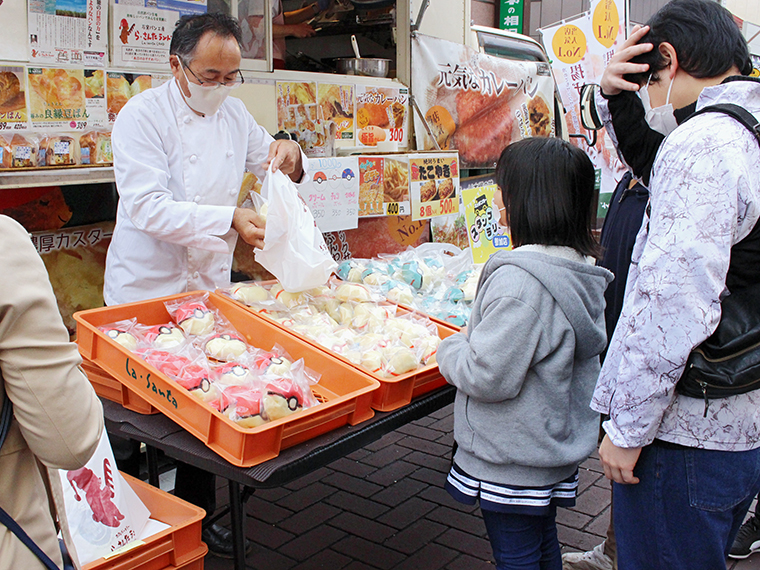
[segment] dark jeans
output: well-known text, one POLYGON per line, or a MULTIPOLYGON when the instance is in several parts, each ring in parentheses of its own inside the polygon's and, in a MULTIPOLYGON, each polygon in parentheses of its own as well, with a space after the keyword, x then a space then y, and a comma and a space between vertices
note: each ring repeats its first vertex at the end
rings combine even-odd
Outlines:
POLYGON ((640 482, 635 485, 613 484, 614 519, 617 542, 619 570, 725 570, 727 554, 753 498, 760 490, 760 449, 740 452, 717 451, 676 446, 656 442, 643 449, 634 471, 640 482))
POLYGON ((481 510, 492 547, 497 570, 561 570, 562 564, 555 520, 556 516, 556 508, 552 507, 550 514, 546 516, 538 516, 497 512, 488 510, 481 510))
MULTIPOLYGON (((207 519, 211 517, 216 509, 215 475, 182 462, 176 461, 176 474, 174 495, 205 510, 207 519)), ((109 438, 119 470, 139 479, 140 467, 140 443, 134 440, 127 439, 109 434, 109 438)))

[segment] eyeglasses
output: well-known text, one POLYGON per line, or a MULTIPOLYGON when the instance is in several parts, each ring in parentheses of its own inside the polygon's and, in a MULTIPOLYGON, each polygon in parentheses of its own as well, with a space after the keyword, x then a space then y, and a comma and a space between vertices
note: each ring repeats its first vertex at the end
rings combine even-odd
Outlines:
POLYGON ((234 80, 222 82, 205 80, 202 79, 195 74, 192 70, 182 59, 178 57, 179 60, 183 67, 189 71, 196 79, 200 85, 206 85, 212 87, 224 86, 225 87, 237 87, 244 83, 244 78, 241 71, 237 70, 238 77, 234 80))

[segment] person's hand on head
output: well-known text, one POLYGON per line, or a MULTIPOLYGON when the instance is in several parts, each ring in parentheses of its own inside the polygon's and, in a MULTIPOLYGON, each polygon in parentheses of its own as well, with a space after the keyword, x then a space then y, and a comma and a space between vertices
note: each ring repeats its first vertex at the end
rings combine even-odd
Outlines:
POLYGON ((236 208, 233 216, 232 227, 246 243, 260 249, 264 248, 265 226, 265 220, 258 214, 254 210, 245 208, 236 208))
POLYGON ((633 475, 633 471, 641 452, 641 448, 625 448, 617 447, 606 434, 599 448, 599 455, 604 471, 606 477, 612 481, 622 484, 635 484, 639 483, 639 479, 633 475))
POLYGON ((606 96, 612 96, 617 95, 623 91, 638 91, 639 85, 625 80, 624 75, 644 72, 648 70, 648 64, 637 64, 630 61, 634 57, 652 50, 653 44, 649 43, 637 44, 649 30, 649 26, 635 26, 631 35, 618 49, 606 67, 600 82, 602 93, 606 96))
POLYGON ((295 181, 299 179, 303 171, 301 148, 296 141, 282 139, 276 140, 270 145, 268 157, 262 165, 265 170, 268 170, 271 164, 273 172, 279 170, 288 175, 295 181))

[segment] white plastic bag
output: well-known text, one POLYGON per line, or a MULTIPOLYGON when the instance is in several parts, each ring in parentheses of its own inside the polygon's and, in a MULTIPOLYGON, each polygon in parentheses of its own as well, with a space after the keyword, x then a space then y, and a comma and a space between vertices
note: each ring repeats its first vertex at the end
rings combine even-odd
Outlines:
POLYGON ((255 250, 255 259, 278 279, 287 292, 299 292, 314 288, 325 284, 337 266, 330 253, 309 209, 300 196, 293 182, 279 170, 273 173, 269 171, 264 179, 262 192, 268 199, 268 207, 263 250, 255 250))
POLYGON ((104 556, 140 537, 150 515, 149 511, 118 471, 107 435, 104 429, 100 442, 94 454, 85 467, 74 471, 59 471, 63 488, 64 502, 70 531, 80 563, 84 565, 104 556))

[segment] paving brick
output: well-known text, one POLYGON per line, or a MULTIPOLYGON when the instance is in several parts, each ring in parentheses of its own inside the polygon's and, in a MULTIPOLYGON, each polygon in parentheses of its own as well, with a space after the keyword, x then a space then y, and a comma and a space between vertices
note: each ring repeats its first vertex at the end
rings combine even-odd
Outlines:
POLYGON ((416 465, 412 464, 402 460, 399 460, 377 470, 366 477, 367 480, 382 486, 388 486, 393 484, 408 477, 420 468, 416 465))
POLYGON ((376 570, 376 566, 371 566, 355 559, 354 561, 344 568, 343 570, 376 570))
POLYGON ((319 481, 323 478, 331 474, 333 470, 326 468, 321 468, 298 478, 284 485, 285 488, 294 491, 299 490, 319 481))
POLYGON ((605 477, 601 477, 601 478, 597 480, 593 485, 598 486, 606 489, 611 490, 611 481, 605 477))
POLYGON ((466 555, 461 555, 446 566, 446 570, 494 570, 494 563, 490 560, 482 560, 466 555))
POLYGON ((371 454, 371 452, 366 449, 362 448, 347 455, 346 457, 352 460, 356 460, 357 461, 371 454))
POLYGON ((595 516, 602 512, 610 504, 610 494, 608 490, 592 485, 586 491, 579 495, 576 501, 576 505, 571 509, 588 515, 595 516))
MULTIPOLYGON (((346 532, 328 525, 321 525, 308 532, 292 540, 278 549, 280 553, 301 562, 308 559, 317 553, 329 547, 335 543, 346 537, 346 532)), ((261 564, 260 568, 267 568, 261 564)))
POLYGON ((435 505, 415 497, 392 509, 380 517, 376 519, 377 521, 394 527, 398 529, 403 529, 417 521, 435 508, 435 505))
MULTIPOLYGON (((273 550, 255 547, 251 554, 246 557, 246 568, 257 569, 264 568, 268 570, 290 570, 296 565, 296 561, 273 550)), ((229 570, 233 569, 234 565, 232 560, 227 560, 229 570)))
POLYGON ((409 437, 402 439, 397 443, 401 446, 406 447, 415 451, 440 457, 447 457, 447 463, 450 462, 450 457, 451 447, 449 446, 442 445, 433 441, 422 439, 409 437))
POLYGON ((349 536, 334 545, 333 549, 345 555, 365 563, 387 570, 394 568, 405 559, 405 555, 401 554, 383 546, 376 544, 359 537, 353 536, 349 536))
POLYGON ((584 527, 594 519, 590 516, 570 509, 562 508, 557 509, 557 515, 556 519, 557 523, 580 530, 585 528, 584 527))
POLYGON ((579 479, 578 494, 580 494, 588 488, 599 480, 604 478, 604 475, 597 472, 582 468, 579 471, 579 479))
POLYGON ((381 485, 370 482, 366 480, 355 477, 342 473, 333 473, 320 481, 324 484, 356 494, 366 498, 371 496, 377 493, 383 489, 381 485))
POLYGON ((439 457, 416 451, 410 454, 406 457, 406 461, 444 473, 448 473, 451 465, 450 457, 439 457))
POLYGON ((279 528, 275 524, 266 523, 255 518, 247 517, 246 522, 246 536, 255 542, 268 548, 276 549, 287 542, 293 539, 295 535, 279 528))
POLYGON ((318 553, 294 567, 292 570, 339 570, 345 567, 352 562, 352 559, 333 550, 325 550, 318 553))
POLYGON ((357 477, 365 477, 375 471, 376 467, 364 464, 357 460, 348 459, 346 456, 330 464, 331 469, 357 477))
POLYGON ((405 529, 399 532, 384 542, 384 545, 395 550, 408 554, 413 554, 432 541, 438 536, 447 530, 448 526, 424 519, 421 519, 405 529))
MULTIPOLYGON (((263 489, 255 489, 255 495, 261 499, 270 502, 275 502, 291 493, 291 490, 287 489, 284 487, 275 487, 277 488, 263 489)), ((225 497, 224 504, 228 504, 228 497, 225 497)))
POLYGON ((442 419, 449 416, 453 416, 453 403, 444 407, 429 414, 429 416, 438 419, 442 419))
POLYGON ((595 471, 603 475, 604 471, 600 461, 598 458, 591 457, 582 463, 582 467, 590 470, 595 471))
POLYGON ((375 519, 388 511, 389 507, 368 499, 362 498, 344 491, 339 491, 327 498, 327 502, 332 505, 341 509, 351 512, 373 519, 375 519))
POLYGON ((341 510, 324 502, 318 502, 279 523, 280 527, 297 535, 307 532, 313 528, 328 521, 342 512, 341 510))
POLYGON ((428 544, 419 551, 406 559, 400 564, 396 566, 394 570, 419 570, 423 568, 426 570, 438 570, 445 567, 446 565, 459 555, 458 551, 448 547, 438 544, 428 544))
POLYGON ((398 481, 372 496, 373 500, 392 507, 396 506, 420 493, 427 485, 419 481, 409 478, 398 481))
POLYGON ((396 430, 397 432, 405 434, 414 438, 419 438, 431 441, 438 439, 441 435, 440 431, 431 429, 418 425, 412 424, 405 425, 396 430))
POLYGON ((439 444, 444 445, 449 449, 449 457, 452 450, 454 439, 453 432, 449 432, 447 433, 441 433, 438 439, 434 440, 439 444))
POLYGON ((610 516, 611 513, 609 508, 606 508, 586 526, 583 530, 589 533, 597 535, 601 537, 605 537, 609 528, 610 516))
POLYGON ((443 418, 439 419, 432 423, 427 426, 428 428, 443 432, 452 433, 454 428, 454 417, 453 413, 443 418))
POLYGON ((434 521, 470 534, 482 537, 486 537, 486 532, 485 525, 482 518, 479 514, 469 514, 444 507, 438 507, 427 515, 426 519, 434 521))
POLYGON ((293 514, 293 511, 282 507, 279 503, 273 503, 260 499, 255 495, 248 500, 245 511, 247 515, 257 518, 269 523, 277 523, 287 518, 293 514))
POLYGON ((434 423, 438 420, 429 416, 425 417, 421 418, 412 422, 414 425, 425 426, 429 426, 429 425, 434 423))
POLYGON ((391 445, 380 450, 362 459, 363 463, 377 467, 383 467, 392 463, 408 455, 412 454, 412 451, 407 448, 397 445, 391 445))
POLYGON ((387 434, 382 437, 376 441, 367 445, 363 448, 371 452, 375 452, 385 448, 397 442, 405 437, 404 434, 395 431, 387 434))
POLYGON ((557 526, 559 542, 563 545, 568 546, 578 551, 587 551, 592 549, 600 542, 599 537, 559 524, 557 526))
POLYGON ((444 480, 442 475, 439 474, 439 479, 432 484, 426 489, 420 493, 420 498, 433 502, 439 505, 444 505, 452 508, 470 511, 471 510, 471 506, 460 503, 453 498, 443 487, 444 480))
POLYGON ((492 549, 490 543, 487 538, 483 538, 464 532, 455 528, 451 528, 435 539, 436 543, 443 544, 458 551, 480 559, 487 559, 491 557, 492 553, 492 549))
POLYGON ((383 543, 396 533, 396 529, 387 525, 380 523, 352 513, 344 512, 329 521, 329 524, 350 534, 355 535, 376 543, 383 543))
POLYGON ((444 482, 445 482, 446 476, 442 476, 441 472, 425 467, 419 467, 416 471, 410 474, 411 478, 430 484, 435 484, 442 487, 444 482))
POLYGON ((315 483, 294 492, 280 500, 277 504, 282 507, 287 508, 295 512, 302 510, 315 503, 322 500, 336 492, 336 488, 320 483, 315 483))

